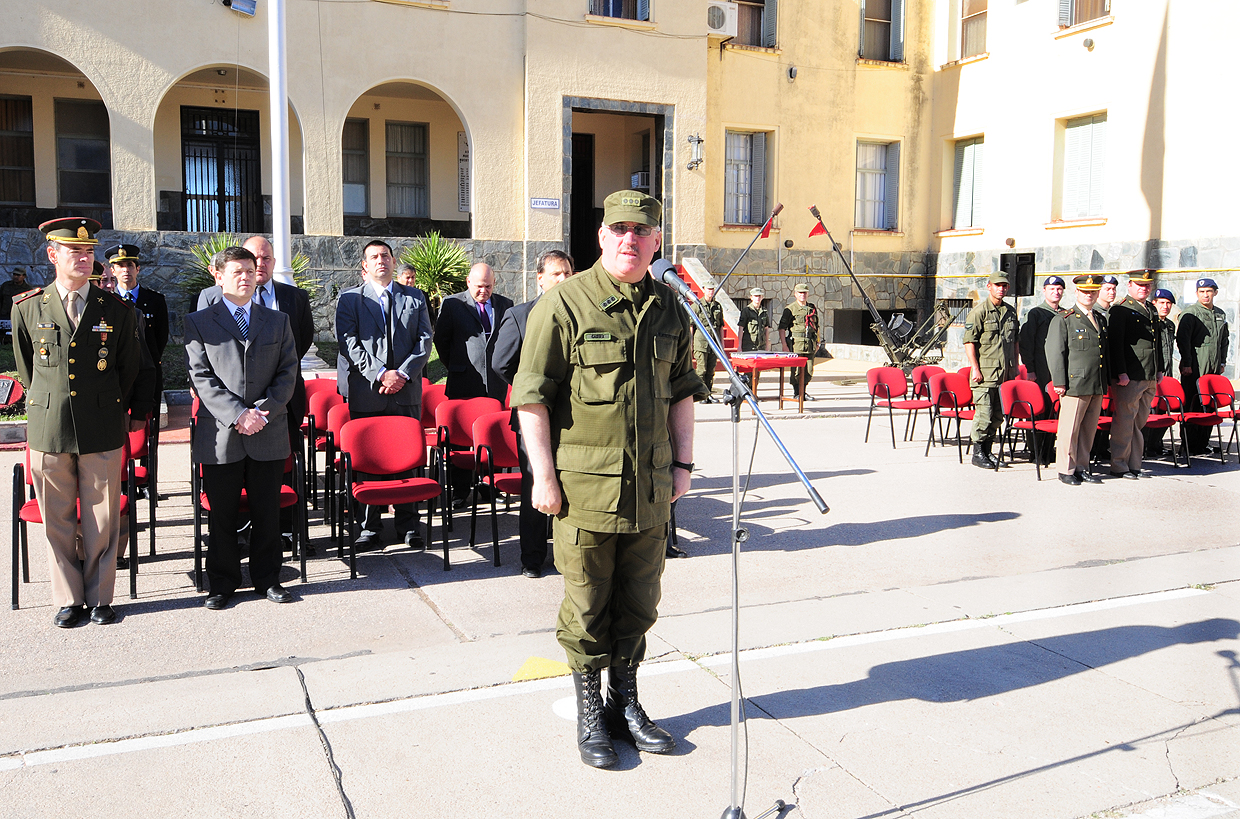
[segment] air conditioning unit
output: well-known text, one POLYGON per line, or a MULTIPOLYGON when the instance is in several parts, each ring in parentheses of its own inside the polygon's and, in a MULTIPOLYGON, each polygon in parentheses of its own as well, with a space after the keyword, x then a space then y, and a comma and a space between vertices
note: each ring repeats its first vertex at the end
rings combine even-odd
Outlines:
POLYGON ((631 174, 631 181, 630 188, 638 190, 649 190, 650 184, 650 172, 636 172, 631 174))
POLYGON ((723 0, 709 0, 707 7, 707 34, 711 37, 730 38, 736 36, 738 31, 738 8, 737 3, 723 0))

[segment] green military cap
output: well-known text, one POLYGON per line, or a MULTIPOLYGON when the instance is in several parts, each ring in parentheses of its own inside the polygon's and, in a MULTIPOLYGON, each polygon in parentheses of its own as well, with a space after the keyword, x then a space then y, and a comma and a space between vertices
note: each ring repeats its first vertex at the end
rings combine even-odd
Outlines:
POLYGON ((997 271, 991 274, 988 280, 988 284, 994 285, 997 284, 1010 284, 1010 281, 1006 272, 1002 271, 997 271))
POLYGON ((604 201, 604 210, 603 223, 609 225, 625 222, 658 227, 661 223, 661 205, 657 199, 635 190, 623 190, 610 194, 604 201))
POLYGON ((809 289, 808 284, 804 283, 798 283, 794 288, 794 293, 809 293, 809 289))
POLYGON ((41 224, 38 229, 42 232, 47 240, 69 244, 94 245, 99 244, 96 235, 101 229, 101 224, 94 219, 79 217, 67 217, 48 221, 41 224))
POLYGON ((749 295, 752 296, 757 296, 761 297, 765 295, 764 290, 758 287, 751 289, 749 295))
POLYGON ((1073 282, 1077 290, 1087 291, 1099 291, 1103 285, 1105 276, 1088 274, 1074 277, 1073 282))
POLYGON ((1154 280, 1153 275, 1155 271, 1151 269, 1130 271, 1127 273, 1130 283, 1143 284, 1151 284, 1154 280))
POLYGON ((128 261, 136 263, 140 263, 139 256, 139 248, 131 244, 120 244, 106 249, 104 255, 110 264, 117 264, 128 261))

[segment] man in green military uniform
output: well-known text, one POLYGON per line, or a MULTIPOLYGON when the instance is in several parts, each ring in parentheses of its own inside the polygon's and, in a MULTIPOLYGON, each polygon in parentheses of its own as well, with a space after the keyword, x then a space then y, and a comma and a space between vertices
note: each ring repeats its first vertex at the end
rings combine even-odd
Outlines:
MULTIPOLYGON (((1176 337, 1181 359, 1181 379, 1186 397, 1187 411, 1198 411, 1202 409, 1197 384, 1199 377, 1208 374, 1222 374, 1226 363, 1230 334, 1225 312, 1213 304, 1218 290, 1215 280, 1202 277, 1196 281, 1197 303, 1185 307, 1182 311, 1176 337)), ((1210 432, 1210 428, 1190 425, 1186 431, 1187 445, 1191 454, 1206 453, 1210 432)))
POLYGON ((750 292, 750 303, 741 308, 739 321, 741 332, 740 346, 741 352, 745 352, 766 349, 766 338, 769 327, 769 318, 762 304, 764 293, 763 288, 753 288, 750 292))
POLYGON ((1083 275, 1075 278, 1076 303, 1072 310, 1058 312, 1050 322, 1044 344, 1044 359, 1048 366, 1054 391, 1060 396, 1058 447, 1059 479, 1066 484, 1098 483, 1102 481, 1089 470, 1090 454, 1104 397, 1110 385, 1110 349, 1105 318, 1093 308, 1103 281, 1101 275, 1083 275))
POLYGON ((1155 396, 1160 354, 1156 333, 1157 312, 1148 299, 1153 280, 1151 270, 1129 271, 1128 292, 1122 300, 1112 305, 1107 321, 1113 379, 1111 409, 1110 471, 1113 476, 1139 479, 1144 452, 1144 438, 1142 433, 1155 396))
POLYGON ((621 191, 606 197, 600 234, 601 256, 595 265, 544 294, 530 315, 511 402, 518 410, 534 482, 531 499, 538 510, 553 516, 555 564, 566 582, 556 635, 567 655, 577 695, 579 752, 584 763, 605 769, 619 761, 610 738, 631 740, 639 750, 667 754, 676 746, 673 737, 650 720, 637 700, 636 673, 645 651, 645 635, 657 618, 671 502, 688 491, 692 469, 694 397, 705 397, 705 387, 692 368, 690 324, 670 288, 652 279, 647 270, 660 244, 660 202, 637 191, 621 191), (601 691, 601 669, 609 668, 606 704, 601 691))
POLYGON ((55 282, 21 296, 13 307, 13 346, 19 378, 27 388, 28 438, 33 487, 42 512, 48 541, 53 603, 59 609, 53 624, 67 629, 80 622, 89 606, 91 621, 104 625, 116 619, 112 607, 119 535, 119 502, 121 491, 122 449, 128 429, 141 429, 145 419, 130 420, 128 412, 140 358, 135 314, 120 299, 90 283, 99 223, 88 218, 63 218, 39 226, 48 241, 47 256, 55 268, 55 282), (79 506, 83 561, 78 558, 79 506))
POLYGON ((1015 309, 1004 301, 1010 285, 1007 274, 1001 271, 990 275, 987 285, 988 296, 967 315, 963 342, 969 364, 975 414, 972 425, 971 438, 973 445, 972 464, 981 468, 996 469, 1000 466, 991 453, 994 438, 1003 419, 999 395, 999 385, 1017 375, 1018 337, 1018 321, 1015 309))
POLYGON ((784 351, 807 357, 806 368, 791 368, 791 378, 794 397, 801 395, 802 385, 808 388, 813 372, 815 356, 818 347, 820 320, 817 306, 808 302, 809 286, 805 283, 799 283, 794 288, 795 302, 785 307, 778 326, 784 351))
MULTIPOLYGON (((713 380, 718 359, 708 343, 707 338, 694 326, 693 352, 695 363, 695 371, 705 384, 708 395, 704 402, 711 403, 710 393, 713 388, 713 380)), ((697 303, 694 308, 704 325, 713 330, 717 339, 722 340, 724 317, 722 305, 715 298, 715 286, 706 286, 703 290, 703 296, 697 303)))

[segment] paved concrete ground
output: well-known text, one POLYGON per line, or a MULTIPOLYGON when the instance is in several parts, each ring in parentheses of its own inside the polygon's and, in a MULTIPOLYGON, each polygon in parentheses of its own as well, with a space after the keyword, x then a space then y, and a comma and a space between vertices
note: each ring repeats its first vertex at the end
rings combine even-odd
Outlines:
MULTIPOLYGON (((796 817, 1240 817, 1240 547, 1236 533, 1240 469, 1200 459, 1191 471, 1153 464, 1150 479, 1069 488, 1021 463, 996 474, 958 464, 954 448, 923 453, 925 439, 893 448, 883 423, 864 445, 864 387, 829 385, 817 379, 804 418, 774 412, 775 427, 832 508, 818 516, 764 433, 758 433, 744 517, 751 534, 740 560, 742 673, 748 716, 747 816, 754 817, 782 798, 796 817)), ((467 548, 468 519, 457 518, 449 573, 438 555, 395 548, 360 556, 357 581, 327 547, 325 530, 314 517, 319 552, 304 586, 284 569, 298 602, 281 607, 244 592, 227 612, 206 612, 192 586, 187 446, 167 444, 157 559, 142 564, 137 602, 119 594, 117 625, 54 629, 41 530, 32 529, 33 577, 0 633, 0 816, 601 816, 719 816, 729 803, 731 429, 722 406, 699 408, 694 487, 677 514, 690 559, 668 562, 661 611, 642 676, 643 703, 681 742, 673 756, 640 755, 622 745, 619 768, 596 772, 576 759, 571 689, 552 633, 562 585, 554 570, 538 581, 519 576, 514 513, 500 518, 502 567, 493 567, 491 545, 467 548)), ((745 411, 740 433, 744 468, 754 448, 756 426, 745 411)), ((21 453, 0 453, 6 471, 21 453)))

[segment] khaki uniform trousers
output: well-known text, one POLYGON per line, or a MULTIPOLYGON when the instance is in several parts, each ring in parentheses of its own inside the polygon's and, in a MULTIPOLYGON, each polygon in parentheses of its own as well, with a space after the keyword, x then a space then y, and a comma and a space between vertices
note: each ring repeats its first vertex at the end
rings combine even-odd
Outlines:
POLYGON ((708 393, 713 390, 713 382, 718 359, 710 347, 699 347, 695 346, 693 352, 695 363, 695 371, 705 384, 708 393))
POLYGON ((1112 385, 1112 414, 1113 418, 1110 439, 1111 461, 1110 471, 1114 474, 1140 470, 1144 451, 1144 440, 1142 430, 1148 418, 1157 391, 1155 381, 1130 381, 1127 386, 1112 385))
POLYGON ((806 367, 802 368, 790 368, 790 375, 793 393, 794 397, 800 394, 800 384, 801 370, 804 369, 804 384, 807 389, 812 379, 815 360, 814 354, 812 353, 795 353, 798 355, 804 355, 807 359, 806 367))
POLYGON ((1001 425, 1003 416, 998 387, 991 387, 982 385, 972 384, 972 394, 975 412, 971 430, 971 439, 973 443, 985 443, 993 440, 1001 425))
POLYGON ((596 532, 578 529, 556 518, 553 525, 555 566, 564 578, 565 596, 557 619, 557 639, 566 652, 568 663, 574 671, 585 672, 616 665, 637 663, 644 659, 647 632, 656 620, 666 553, 667 523, 636 533, 596 532))
POLYGON ((1088 472, 1090 468, 1090 456, 1104 397, 1100 395, 1086 396, 1065 396, 1060 397, 1060 408, 1056 450, 1056 456, 1060 473, 1069 474, 1078 471, 1088 472))
POLYGON ((54 607, 110 605, 113 600, 119 535, 119 506, 123 449, 86 454, 30 452, 33 488, 43 516, 47 540, 54 607), (80 568, 77 542, 79 528, 77 503, 80 497, 81 511, 80 532, 84 559, 80 568))

